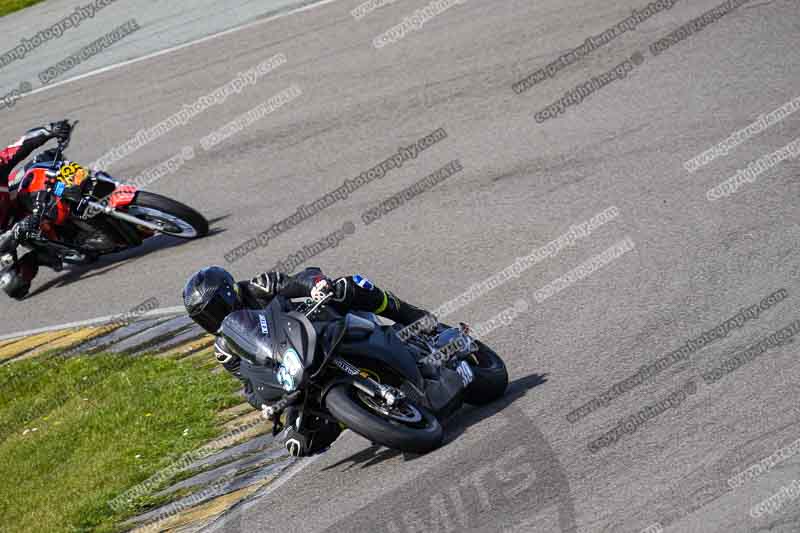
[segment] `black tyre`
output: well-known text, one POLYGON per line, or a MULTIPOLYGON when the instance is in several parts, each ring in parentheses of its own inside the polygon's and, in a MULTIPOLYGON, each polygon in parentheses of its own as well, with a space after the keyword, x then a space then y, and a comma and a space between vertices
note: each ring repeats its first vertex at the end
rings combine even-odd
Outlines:
POLYGON ((325 399, 325 403, 331 414, 353 431, 374 442, 393 449, 420 454, 429 452, 441 446, 444 433, 442 426, 433 414, 423 408, 406 401, 391 414, 380 413, 376 406, 377 402, 361 391, 349 385, 338 385, 331 389, 325 399))
POLYGON ((0 274, 0 286, 7 295, 13 299, 20 301, 26 297, 31 287, 31 282, 25 282, 13 269, 0 274))
POLYGON ((474 375, 474 379, 464 392, 464 401, 472 405, 483 405, 493 402, 504 395, 508 384, 508 373, 504 362, 493 350, 481 342, 476 340, 479 350, 466 360, 470 365, 474 375))
POLYGON ((208 222, 205 217, 190 207, 166 197, 140 190, 127 210, 129 214, 150 222, 162 225, 161 233, 172 236, 185 239, 193 239, 207 235, 209 230, 208 222))

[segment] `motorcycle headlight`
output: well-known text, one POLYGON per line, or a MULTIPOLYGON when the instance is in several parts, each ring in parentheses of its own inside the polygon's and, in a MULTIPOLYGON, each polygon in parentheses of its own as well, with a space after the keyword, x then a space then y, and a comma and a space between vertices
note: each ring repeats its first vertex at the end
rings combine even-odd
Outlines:
POLYGON ((284 352, 282 364, 278 367, 277 378, 278 382, 287 392, 291 392, 295 390, 299 384, 302 377, 303 366, 299 356, 294 349, 289 348, 284 352))

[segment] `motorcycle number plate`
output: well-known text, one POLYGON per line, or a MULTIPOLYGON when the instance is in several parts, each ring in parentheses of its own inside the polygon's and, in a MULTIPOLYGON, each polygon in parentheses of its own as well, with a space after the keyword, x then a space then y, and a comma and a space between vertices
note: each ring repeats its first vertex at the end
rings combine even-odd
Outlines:
POLYGON ((65 163, 60 169, 57 177, 58 181, 68 186, 73 186, 78 185, 88 176, 88 171, 80 165, 76 163, 65 163))

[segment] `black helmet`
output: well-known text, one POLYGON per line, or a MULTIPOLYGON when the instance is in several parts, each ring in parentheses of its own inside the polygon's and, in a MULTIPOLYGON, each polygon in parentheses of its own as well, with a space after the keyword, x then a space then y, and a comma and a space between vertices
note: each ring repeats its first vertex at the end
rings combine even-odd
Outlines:
POLYGON ((220 267, 212 266, 199 271, 190 278, 185 287, 183 293, 184 304, 189 316, 209 333, 216 334, 225 318, 234 310, 241 308, 241 302, 235 280, 230 273, 220 267))

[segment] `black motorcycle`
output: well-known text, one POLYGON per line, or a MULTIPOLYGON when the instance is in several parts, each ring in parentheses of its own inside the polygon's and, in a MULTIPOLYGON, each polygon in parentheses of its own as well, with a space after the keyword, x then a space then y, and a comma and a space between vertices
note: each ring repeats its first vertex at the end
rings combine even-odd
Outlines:
POLYGON ((399 325, 382 325, 373 314, 356 312, 343 315, 327 305, 328 298, 316 303, 308 300, 299 304, 278 296, 263 310, 242 310, 232 313, 224 321, 215 348, 224 356, 240 356, 244 372, 262 374, 261 382, 256 384, 259 396, 265 400, 277 432, 281 413, 291 406, 298 411, 298 428, 301 432, 307 420, 324 420, 341 424, 375 443, 405 452, 426 453, 440 446, 443 439, 442 421, 466 403, 477 405, 490 403, 504 395, 508 382, 507 370, 501 358, 484 344, 470 337, 466 325, 457 328, 439 324, 434 333, 417 335, 403 341, 398 337, 399 325), (431 356, 445 352, 451 356, 440 361, 431 356), (453 353, 452 346, 464 348, 453 353))

